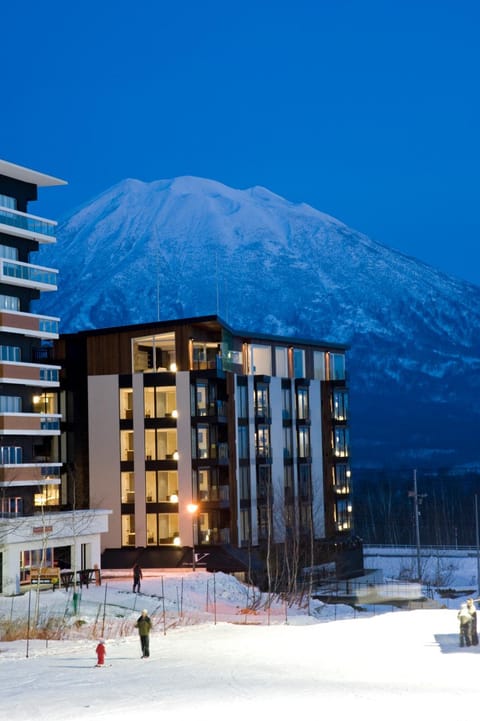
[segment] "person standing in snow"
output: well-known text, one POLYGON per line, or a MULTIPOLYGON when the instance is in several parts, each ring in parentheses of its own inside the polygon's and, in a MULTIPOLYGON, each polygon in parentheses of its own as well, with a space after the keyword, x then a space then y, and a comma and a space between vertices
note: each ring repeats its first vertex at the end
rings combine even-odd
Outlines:
POLYGON ((149 636, 152 625, 151 620, 146 609, 144 609, 141 616, 138 619, 135 625, 139 632, 142 654, 142 658, 148 658, 150 654, 149 653, 149 636))
POLYGON ((467 602, 467 608, 470 614, 471 618, 471 641, 472 645, 478 645, 477 619, 476 607, 473 599, 468 597, 467 602))
POLYGON ((106 652, 105 643, 103 639, 100 639, 96 648, 97 660, 97 664, 95 666, 100 667, 104 666, 105 662, 105 658, 106 652))
POLYGON ((141 568, 139 564, 135 562, 133 569, 133 592, 134 594, 137 590, 140 594, 141 580, 143 576, 141 568))
POLYGON ((459 644, 461 647, 465 646, 472 646, 472 617, 469 611, 466 603, 462 603, 459 611, 457 615, 460 623, 460 629, 459 644))

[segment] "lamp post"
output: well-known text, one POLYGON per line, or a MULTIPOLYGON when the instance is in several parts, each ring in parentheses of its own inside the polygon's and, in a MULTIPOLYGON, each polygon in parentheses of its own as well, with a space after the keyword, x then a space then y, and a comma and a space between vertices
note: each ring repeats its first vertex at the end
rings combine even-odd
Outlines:
POLYGON ((196 572, 195 551, 195 518, 199 508, 198 504, 192 502, 187 505, 187 511, 191 514, 192 522, 192 572, 196 572))

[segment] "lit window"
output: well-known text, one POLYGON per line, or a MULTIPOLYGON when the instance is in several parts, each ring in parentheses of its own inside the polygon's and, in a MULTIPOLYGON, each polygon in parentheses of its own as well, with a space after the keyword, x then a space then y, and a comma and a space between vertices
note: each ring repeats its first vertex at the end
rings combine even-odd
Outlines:
POLYGON ((47 485, 42 488, 41 492, 34 494, 34 504, 36 507, 51 506, 55 506, 59 505, 60 501, 60 490, 58 485, 47 485))

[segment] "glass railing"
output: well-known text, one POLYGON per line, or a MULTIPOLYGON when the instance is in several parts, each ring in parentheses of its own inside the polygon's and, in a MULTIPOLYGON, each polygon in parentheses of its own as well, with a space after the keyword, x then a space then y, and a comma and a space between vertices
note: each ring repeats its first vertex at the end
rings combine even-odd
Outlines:
POLYGON ((21 213, 18 211, 7 210, 4 208, 0 208, 0 223, 8 225, 32 232, 44 235, 50 237, 55 237, 56 223, 21 213))
POLYGON ((51 417, 41 418, 41 430, 49 431, 50 430, 60 430, 60 419, 51 417))
POLYGON ((59 321, 55 319, 45 318, 39 318, 39 330, 42 332, 58 335, 59 331, 59 321))
POLYGON ((40 368, 40 380, 47 382, 52 382, 59 383, 59 373, 58 369, 46 368, 40 368))
POLYGON ((228 444, 226 443, 218 443, 217 446, 217 457, 219 461, 228 461, 229 457, 228 448, 228 444))
POLYGON ((255 415, 256 417, 269 418, 271 417, 271 410, 269 404, 264 404, 260 403, 255 405, 255 415))
POLYGON ((59 474, 59 470, 62 464, 60 463, 55 463, 50 465, 42 465, 40 468, 40 475, 42 476, 42 480, 45 480, 47 478, 56 478, 59 474))
MULTIPOLYGON (((227 416, 227 405, 226 401, 216 400, 218 401, 213 401, 209 403, 208 408, 208 415, 213 416, 227 416)), ((207 415, 206 409, 199 409, 198 415, 207 415)))
POLYGON ((56 286, 57 280, 57 272, 50 269, 33 266, 19 262, 9 261, 0 259, 1 267, 3 276, 15 278, 32 282, 33 283, 40 283, 48 285, 56 286))
POLYGON ((219 485, 219 497, 221 501, 229 501, 230 497, 229 490, 230 492, 230 490, 229 486, 225 485, 221 485, 220 487, 219 485))

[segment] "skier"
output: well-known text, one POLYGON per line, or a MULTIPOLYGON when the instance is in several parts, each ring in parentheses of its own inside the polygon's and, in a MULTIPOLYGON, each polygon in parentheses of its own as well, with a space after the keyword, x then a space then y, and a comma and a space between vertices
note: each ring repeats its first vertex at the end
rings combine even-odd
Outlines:
POLYGON ((149 658, 149 636, 152 625, 151 620, 146 609, 144 609, 141 616, 138 619, 135 625, 136 628, 138 628, 140 638, 142 654, 142 658, 149 658))
POLYGON ((472 646, 472 617, 469 611, 466 603, 462 603, 459 611, 457 615, 460 623, 460 629, 459 644, 461 647, 465 646, 472 646))
POLYGON ((133 569, 133 592, 134 594, 137 590, 140 594, 141 580, 143 576, 141 568, 139 564, 135 562, 133 569))
POLYGON ((96 648, 97 660, 96 668, 97 667, 103 667, 105 663, 105 658, 106 652, 105 643, 103 639, 100 639, 96 648))

